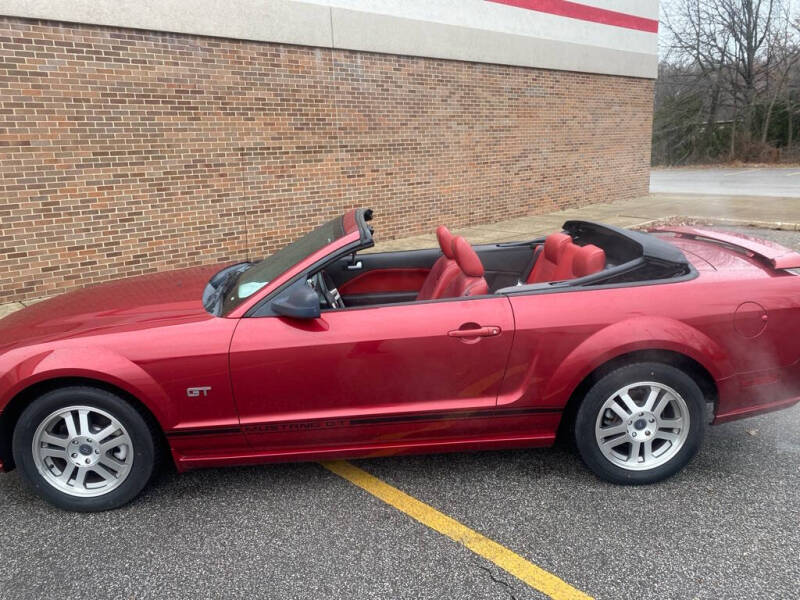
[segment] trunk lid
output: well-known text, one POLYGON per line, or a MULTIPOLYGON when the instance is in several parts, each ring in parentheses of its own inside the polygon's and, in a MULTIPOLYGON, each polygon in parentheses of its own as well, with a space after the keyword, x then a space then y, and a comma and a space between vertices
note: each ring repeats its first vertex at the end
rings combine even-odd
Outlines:
POLYGON ((660 227, 649 230, 654 233, 672 234, 674 238, 669 241, 710 264, 717 270, 736 268, 739 261, 732 260, 732 255, 754 259, 773 269, 800 269, 800 253, 794 251, 774 242, 756 238, 740 233, 715 231, 691 227, 660 227))

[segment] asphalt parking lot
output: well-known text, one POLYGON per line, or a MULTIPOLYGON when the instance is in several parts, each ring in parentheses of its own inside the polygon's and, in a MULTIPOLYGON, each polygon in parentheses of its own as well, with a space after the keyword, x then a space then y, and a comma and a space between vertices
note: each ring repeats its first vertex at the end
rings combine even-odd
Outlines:
MULTIPOLYGON (((457 543, 428 528, 319 465, 313 463, 164 474, 141 499, 118 511, 88 515, 65 513, 49 507, 27 491, 16 473, 0 476, 0 503, 4 517, 0 535, 0 599, 135 598, 543 598, 542 594, 457 543)), ((658 485, 636 488, 612 486, 595 479, 568 448, 440 455, 355 461, 359 467, 497 542, 594 598, 789 599, 800 596, 800 405, 788 410, 711 428, 699 455, 680 475, 658 485)), ((758 232, 797 248, 800 233, 758 232)))

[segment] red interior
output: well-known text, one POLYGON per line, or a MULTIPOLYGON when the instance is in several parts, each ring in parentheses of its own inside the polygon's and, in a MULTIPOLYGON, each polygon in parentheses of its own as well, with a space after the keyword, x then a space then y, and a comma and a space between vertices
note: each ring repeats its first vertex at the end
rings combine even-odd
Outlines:
POLYGON ((527 283, 538 283, 556 280, 556 273, 559 263, 567 245, 572 244, 571 236, 561 233, 553 233, 547 237, 543 246, 527 280, 527 283))
POLYGON ((477 254, 470 244, 461 237, 456 237, 453 243, 455 258, 460 271, 450 284, 446 288, 442 297, 455 297, 483 295, 488 293, 488 285, 484 277, 484 268, 477 254))
MULTIPOLYGON (((388 293, 417 293, 416 301, 444 298, 480 295, 490 293, 481 259, 469 243, 461 237, 453 236, 445 226, 439 226, 436 232, 442 254, 430 269, 419 267, 396 267, 376 269, 367 271, 340 285, 339 289, 342 294, 349 295, 388 293)), ((590 244, 583 246, 574 243, 569 235, 560 232, 551 234, 534 252, 535 258, 527 283, 539 283, 567 280, 596 273, 605 268, 606 258, 605 252, 597 246, 590 244)))
POLYGON ((601 271, 605 266, 606 259, 605 252, 600 248, 591 244, 580 246, 574 243, 569 235, 561 233, 554 233, 547 237, 526 283, 541 283, 553 281, 560 281, 588 275, 601 271))
POLYGON ((456 277, 460 271, 454 257, 454 250, 453 245, 454 237, 445 226, 438 226, 436 234, 442 255, 436 262, 422 285, 416 300, 427 300, 441 298, 449 285, 456 277))
POLYGON ((423 268, 389 268, 365 272, 342 284, 339 289, 340 293, 350 295, 357 294, 387 292, 414 292, 420 290, 431 271, 423 268))

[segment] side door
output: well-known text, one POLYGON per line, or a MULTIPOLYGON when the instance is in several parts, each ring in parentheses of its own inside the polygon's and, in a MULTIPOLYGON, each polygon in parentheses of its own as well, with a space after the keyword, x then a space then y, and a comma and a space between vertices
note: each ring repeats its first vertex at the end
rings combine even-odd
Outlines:
POLYGON ((509 300, 504 296, 498 296, 323 311, 318 319, 300 320, 277 316, 242 318, 235 331, 230 350, 230 365, 233 388, 242 424, 251 445, 260 450, 291 451, 314 447, 387 447, 451 439, 478 434, 492 435, 486 423, 494 411, 514 335, 514 321, 509 300))

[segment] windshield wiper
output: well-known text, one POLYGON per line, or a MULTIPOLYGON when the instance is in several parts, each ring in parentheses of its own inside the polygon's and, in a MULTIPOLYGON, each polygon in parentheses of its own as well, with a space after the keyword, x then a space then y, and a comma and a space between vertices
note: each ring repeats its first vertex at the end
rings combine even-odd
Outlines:
POLYGON ((246 267, 240 270, 236 269, 227 274, 225 278, 219 286, 218 291, 219 291, 218 295, 221 301, 230 293, 237 283, 242 272, 246 270, 246 267))
POLYGON ((231 291, 238 280, 240 275, 251 266, 251 263, 247 262, 230 266, 218 273, 210 280, 209 285, 214 289, 210 296, 206 296, 205 308, 212 314, 216 316, 221 316, 222 307, 225 298, 231 291))

